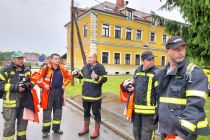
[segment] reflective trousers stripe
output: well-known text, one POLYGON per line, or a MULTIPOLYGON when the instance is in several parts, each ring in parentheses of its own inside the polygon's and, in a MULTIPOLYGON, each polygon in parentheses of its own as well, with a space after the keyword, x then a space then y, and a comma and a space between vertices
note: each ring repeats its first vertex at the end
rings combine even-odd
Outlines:
POLYGON ((204 98, 206 101, 207 97, 207 94, 205 92, 196 90, 188 90, 186 91, 186 95, 187 97, 194 96, 204 98))
POLYGON ((195 131, 196 127, 196 125, 190 122, 185 120, 181 120, 180 123, 182 126, 192 131, 193 133, 195 131))
POLYGON ((160 97, 160 103, 164 103, 175 104, 182 105, 186 105, 187 101, 186 99, 180 98, 164 97, 160 97))
POLYGON ((90 97, 84 96, 81 98, 88 100, 98 100, 102 99, 102 96, 98 97, 90 97))
POLYGON ((15 108, 16 106, 16 100, 3 100, 3 107, 6 108, 15 108))
POLYGON ((53 120, 53 122, 51 123, 56 124, 61 124, 61 121, 59 120, 53 120))
POLYGON ((21 132, 17 132, 17 136, 21 137, 22 136, 26 136, 26 131, 19 131, 21 132))
POLYGON ((14 135, 6 137, 3 137, 3 140, 14 140, 14 135))
POLYGON ((51 123, 53 122, 50 122, 44 123, 44 121, 42 126, 45 127, 51 126, 51 123))

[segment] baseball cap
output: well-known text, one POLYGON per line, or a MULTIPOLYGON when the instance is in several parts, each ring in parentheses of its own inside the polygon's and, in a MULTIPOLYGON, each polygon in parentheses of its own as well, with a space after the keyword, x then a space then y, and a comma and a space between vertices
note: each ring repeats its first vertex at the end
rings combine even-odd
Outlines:
POLYGON ((19 52, 16 52, 12 54, 11 57, 12 58, 20 58, 25 56, 23 54, 19 52))
POLYGON ((151 51, 144 51, 146 52, 142 53, 141 58, 142 60, 147 59, 149 60, 154 58, 155 57, 151 51))
POLYGON ((186 45, 187 44, 183 39, 182 37, 178 36, 172 36, 166 43, 166 48, 169 49, 174 49, 182 45, 186 45))

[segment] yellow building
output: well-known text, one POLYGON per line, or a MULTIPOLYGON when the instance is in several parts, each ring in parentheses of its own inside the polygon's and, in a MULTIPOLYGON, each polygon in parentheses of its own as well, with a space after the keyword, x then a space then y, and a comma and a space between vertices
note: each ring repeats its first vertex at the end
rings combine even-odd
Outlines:
MULTIPOLYGON (((144 51, 149 50, 153 52, 157 57, 155 57, 156 65, 159 67, 164 66, 166 63, 165 49, 164 45, 168 37, 165 31, 164 27, 158 25, 158 24, 150 14, 146 13, 127 7, 127 3, 124 3, 124 0, 116 0, 116 4, 108 2, 104 2, 89 9, 78 9, 77 15, 78 23, 85 53, 88 54, 93 51, 98 53, 98 62, 103 64, 107 70, 108 74, 133 74, 135 70, 141 62, 140 61, 141 55, 144 51)), ((74 27, 74 59, 74 63, 75 67, 81 68, 83 66, 82 57, 77 36, 76 30, 74 27)), ((71 22, 65 25, 67 32, 67 64, 71 65, 70 64, 70 42, 71 22)))

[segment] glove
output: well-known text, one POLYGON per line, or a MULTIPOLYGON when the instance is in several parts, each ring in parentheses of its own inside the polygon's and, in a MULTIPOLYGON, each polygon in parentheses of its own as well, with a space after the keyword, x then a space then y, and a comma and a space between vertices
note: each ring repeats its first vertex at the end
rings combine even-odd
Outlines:
POLYGON ((25 89, 32 89, 33 88, 33 84, 29 82, 22 83, 22 81, 19 85, 19 87, 21 87, 25 89))

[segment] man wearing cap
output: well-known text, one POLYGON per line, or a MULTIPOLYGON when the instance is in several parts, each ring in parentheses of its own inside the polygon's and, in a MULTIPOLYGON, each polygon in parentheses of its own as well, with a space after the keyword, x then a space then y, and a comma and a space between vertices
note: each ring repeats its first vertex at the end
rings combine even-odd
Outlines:
POLYGON ((154 117, 156 107, 156 103, 158 80, 157 76, 159 71, 157 67, 154 66, 155 60, 154 62, 154 57, 155 57, 151 51, 145 51, 141 56, 142 65, 139 66, 136 70, 134 74, 134 114, 132 118, 133 120, 133 132, 135 140, 149 140, 154 139, 154 132, 155 128, 153 119, 154 117))
POLYGON ((3 117, 5 121, 4 125, 3 140, 13 140, 15 136, 15 130, 16 118, 17 120, 17 140, 26 140, 26 131, 28 122, 29 121, 21 119, 23 118, 23 112, 25 104, 23 104, 27 102, 27 104, 33 108, 33 101, 30 91, 34 84, 30 82, 29 78, 30 78, 31 73, 30 69, 24 66, 23 64, 23 60, 24 56, 20 53, 16 52, 12 54, 12 56, 11 63, 7 65, 4 66, 0 72, 0 88, 3 92, 3 117), (27 94, 27 99, 30 99, 32 102, 28 102, 24 100, 26 96, 27 94))
POLYGON ((207 100, 208 81, 206 76, 202 70, 197 66, 191 63, 185 58, 185 54, 186 44, 182 38, 178 36, 173 36, 166 42, 166 54, 169 58, 169 62, 164 69, 160 71, 159 78, 159 101, 158 106, 159 126, 159 130, 161 134, 161 139, 172 136, 177 140, 196 140, 198 135, 208 135, 209 133, 208 123, 204 109, 206 98, 207 100))

